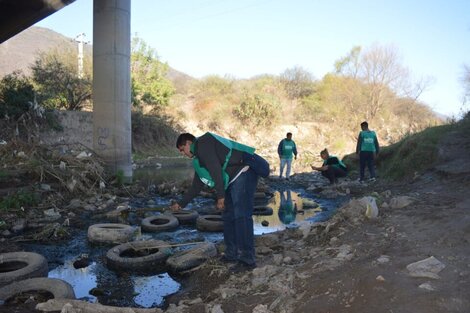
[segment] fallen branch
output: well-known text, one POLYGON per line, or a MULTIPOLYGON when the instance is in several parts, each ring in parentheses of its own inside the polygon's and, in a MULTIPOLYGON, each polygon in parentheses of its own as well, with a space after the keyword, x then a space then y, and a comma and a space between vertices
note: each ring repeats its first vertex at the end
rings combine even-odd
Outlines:
POLYGON ((37 304, 36 309, 37 310, 45 312, 55 312, 59 311, 71 313, 138 313, 161 313, 163 312, 160 308, 143 309, 139 308, 123 307, 106 306, 98 303, 91 303, 79 300, 63 299, 51 299, 44 303, 37 304))

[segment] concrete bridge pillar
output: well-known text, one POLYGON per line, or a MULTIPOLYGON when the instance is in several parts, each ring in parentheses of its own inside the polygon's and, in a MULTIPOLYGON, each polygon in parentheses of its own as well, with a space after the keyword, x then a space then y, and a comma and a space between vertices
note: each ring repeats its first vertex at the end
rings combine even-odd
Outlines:
POLYGON ((93 11, 93 144, 95 152, 104 159, 109 171, 114 174, 121 172, 126 180, 132 180, 131 137, 131 90, 130 67, 130 25, 131 7, 130 0, 94 0, 93 11))

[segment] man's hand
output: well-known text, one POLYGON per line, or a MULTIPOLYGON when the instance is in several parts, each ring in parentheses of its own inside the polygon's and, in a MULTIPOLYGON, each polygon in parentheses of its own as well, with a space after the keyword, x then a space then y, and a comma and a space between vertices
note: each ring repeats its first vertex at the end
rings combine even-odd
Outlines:
POLYGON ((170 210, 174 212, 177 211, 181 210, 181 206, 176 202, 173 202, 170 206, 170 210))
POLYGON ((224 209, 224 201, 225 199, 223 198, 219 198, 221 199, 217 199, 216 203, 216 207, 218 211, 223 211, 224 209))
POLYGON ((296 156, 295 154, 294 159, 297 160, 297 155, 296 156))

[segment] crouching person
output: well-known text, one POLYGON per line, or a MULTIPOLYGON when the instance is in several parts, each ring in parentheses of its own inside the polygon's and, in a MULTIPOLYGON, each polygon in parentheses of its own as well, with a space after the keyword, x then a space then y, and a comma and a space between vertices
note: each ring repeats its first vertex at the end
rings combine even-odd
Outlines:
POLYGON ((334 184, 338 182, 338 178, 347 176, 347 168, 345 164, 335 156, 330 155, 326 148, 320 152, 320 155, 323 160, 323 163, 321 167, 316 167, 312 165, 311 168, 314 170, 320 171, 322 175, 329 180, 330 184, 334 184))

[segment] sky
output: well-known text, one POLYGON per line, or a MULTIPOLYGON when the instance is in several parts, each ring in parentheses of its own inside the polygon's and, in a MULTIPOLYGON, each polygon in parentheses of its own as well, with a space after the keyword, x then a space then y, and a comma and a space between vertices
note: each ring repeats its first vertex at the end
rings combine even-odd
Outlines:
MULTIPOLYGON (((279 75, 287 69, 299 66, 308 71, 317 79, 334 70, 334 62, 347 54, 355 45, 367 49, 375 45, 392 46, 398 51, 402 65, 408 68, 416 81, 422 78, 432 78, 432 83, 419 99, 437 112, 449 116, 457 116, 462 108, 463 85, 461 81, 464 64, 470 65, 470 0, 170 0, 131 0, 131 33, 139 37, 156 50, 161 60, 177 70, 197 78, 209 75, 227 75, 239 79, 265 74, 279 75)), ((93 0, 77 0, 65 8, 39 22, 36 26, 46 27, 72 38, 83 32, 92 43, 93 0)))

